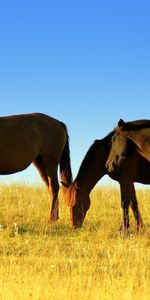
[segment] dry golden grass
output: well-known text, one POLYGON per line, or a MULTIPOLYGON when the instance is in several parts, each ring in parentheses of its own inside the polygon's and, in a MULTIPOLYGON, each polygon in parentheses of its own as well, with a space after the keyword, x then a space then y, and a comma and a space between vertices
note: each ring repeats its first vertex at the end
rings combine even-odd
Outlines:
POLYGON ((122 215, 120 207, 120 195, 118 189, 111 189, 103 188, 93 190, 91 195, 92 201, 91 207, 88 213, 82 229, 74 231, 70 229, 68 225, 69 217, 69 211, 61 201, 60 206, 60 219, 56 224, 48 225, 49 207, 49 197, 46 188, 36 188, 25 186, 14 185, 6 186, 0 185, 0 233, 0 300, 46 300, 50 299, 59 300, 63 299, 70 300, 78 299, 83 300, 97 300, 101 299, 116 300, 148 300, 150 296, 150 206, 148 190, 140 190, 137 192, 141 211, 145 225, 141 231, 137 233, 135 222, 131 214, 131 229, 127 235, 121 235, 119 231, 122 215))

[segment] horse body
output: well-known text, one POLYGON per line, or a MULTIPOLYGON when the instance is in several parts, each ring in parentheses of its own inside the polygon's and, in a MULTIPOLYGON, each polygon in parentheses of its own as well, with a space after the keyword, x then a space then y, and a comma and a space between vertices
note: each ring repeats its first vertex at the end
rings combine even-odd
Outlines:
POLYGON ((120 186, 121 196, 121 204, 123 211, 123 218, 122 229, 125 230, 129 227, 129 213, 128 215, 129 205, 130 205, 133 211, 135 218, 137 222, 137 226, 139 229, 142 225, 142 219, 139 210, 134 186, 134 182, 137 182, 146 184, 150 184, 150 174, 149 170, 150 166, 150 163, 146 160, 137 152, 136 147, 133 147, 129 157, 125 160, 121 167, 116 172, 112 173, 108 172, 106 165, 107 158, 109 154, 110 148, 110 143, 114 132, 112 132, 103 139, 95 141, 93 145, 89 149, 82 162, 77 176, 74 181, 69 187, 65 195, 66 202, 70 207, 70 220, 71 226, 76 227, 81 226, 83 222, 87 212, 90 206, 90 198, 89 196, 91 191, 95 185, 103 176, 107 174, 113 179, 119 182, 120 186))
POLYGON ((70 157, 68 136, 65 124, 55 119, 44 114, 36 113, 28 114, 4 117, 0 117, 0 174, 11 174, 26 169, 32 162, 38 170, 50 193, 52 200, 52 205, 50 219, 55 221, 58 217, 58 199, 57 199, 59 187, 57 175, 58 164, 60 164, 60 170, 62 179, 66 184, 70 184, 72 180, 72 175, 70 163, 70 157))

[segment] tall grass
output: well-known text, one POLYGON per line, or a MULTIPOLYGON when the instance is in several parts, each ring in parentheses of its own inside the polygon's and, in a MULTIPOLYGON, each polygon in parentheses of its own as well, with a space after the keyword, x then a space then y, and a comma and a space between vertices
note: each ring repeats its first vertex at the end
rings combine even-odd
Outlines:
POLYGON ((48 191, 42 188, 14 185, 6 186, 1 184, 0 189, 0 300, 31 300, 66 299, 95 300, 99 299, 124 300, 148 300, 150 296, 150 211, 149 193, 148 190, 139 190, 137 193, 139 201, 139 205, 145 225, 143 229, 139 232, 136 231, 136 225, 131 213, 131 228, 127 235, 120 234, 119 229, 122 217, 120 205, 120 197, 119 190, 103 188, 94 190, 91 194, 91 207, 86 217, 83 228, 79 230, 71 230, 68 225, 69 221, 69 211, 61 199, 60 204, 60 220, 55 224, 48 224, 50 205, 48 191))

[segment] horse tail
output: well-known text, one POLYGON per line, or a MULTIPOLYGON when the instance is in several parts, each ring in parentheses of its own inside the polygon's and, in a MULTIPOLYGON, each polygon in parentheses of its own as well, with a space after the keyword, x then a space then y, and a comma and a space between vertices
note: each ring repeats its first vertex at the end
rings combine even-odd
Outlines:
POLYGON ((68 188, 69 186, 72 182, 72 172, 71 165, 70 152, 69 141, 69 137, 67 131, 67 127, 62 122, 62 124, 66 131, 67 137, 65 147, 64 147, 62 155, 60 161, 60 170, 61 182, 64 188, 68 188))

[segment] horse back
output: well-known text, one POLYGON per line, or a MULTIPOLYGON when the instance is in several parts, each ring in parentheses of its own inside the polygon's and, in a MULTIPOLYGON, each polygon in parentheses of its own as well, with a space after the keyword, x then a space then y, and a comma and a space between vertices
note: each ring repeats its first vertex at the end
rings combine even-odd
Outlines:
POLYGON ((0 153, 2 157, 8 157, 12 159, 21 155, 25 157, 29 156, 29 159, 33 159, 37 154, 46 155, 52 155, 60 158, 62 152, 67 138, 67 134, 66 129, 64 124, 57 120, 44 114, 38 113, 31 114, 27 114, 17 115, 12 116, 0 117, 0 153))

